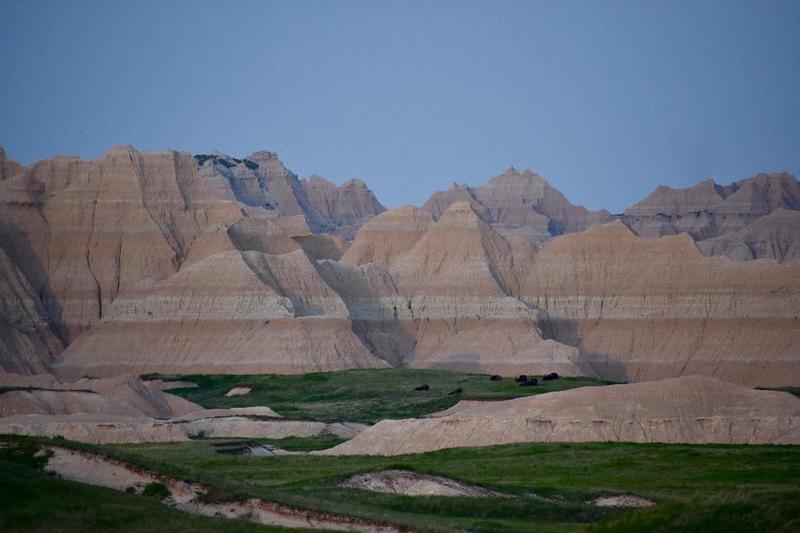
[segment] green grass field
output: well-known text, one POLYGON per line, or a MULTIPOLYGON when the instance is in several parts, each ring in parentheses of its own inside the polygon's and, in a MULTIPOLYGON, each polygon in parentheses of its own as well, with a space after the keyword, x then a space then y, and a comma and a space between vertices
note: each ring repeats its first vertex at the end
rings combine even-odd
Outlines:
POLYGON ((265 533, 285 530, 230 520, 193 516, 163 505, 156 499, 128 494, 51 477, 41 470, 41 461, 33 458, 36 447, 33 440, 22 440, 22 446, 13 448, 0 448, 0 532, 128 532, 132 533, 147 532, 176 531, 240 533, 265 533))
POLYGON ((596 443, 588 444, 528 444, 448 450, 410 456, 388 457, 322 457, 314 456, 240 457, 218 454, 212 446, 216 440, 169 444, 121 445, 102 448, 103 453, 177 477, 199 481, 212 487, 212 497, 226 499, 256 496, 293 505, 401 524, 427 531, 740 531, 797 531, 800 526, 800 446, 665 445, 596 443), (389 468, 397 468, 444 476, 512 495, 508 498, 412 497, 377 494, 337 486, 351 475, 389 468), (634 494, 658 503, 654 508, 629 510, 597 508, 586 503, 597 495, 634 494))
POLYGON ((294 375, 258 375, 254 376, 206 375, 172 376, 168 378, 197 383, 199 388, 175 389, 169 391, 209 408, 266 405, 287 418, 327 421, 345 421, 373 423, 383 419, 418 417, 448 408, 461 399, 506 399, 585 386, 604 385, 612 382, 583 377, 563 378, 553 381, 541 381, 538 387, 519 387, 513 378, 505 378, 501 381, 491 381, 488 375, 412 369, 380 369, 294 375), (226 393, 235 386, 250 386, 253 390, 245 396, 225 397, 226 393), (428 384, 430 391, 414 391, 416 386, 428 384), (459 394, 448 394, 459 388, 464 390, 459 394))
MULTIPOLYGON (((800 446, 669 445, 601 443, 579 444, 522 444, 481 448, 444 450, 425 454, 391 457, 348 456, 334 457, 299 455, 268 457, 233 456, 217 453, 215 443, 254 440, 297 452, 324 449, 342 442, 334 436, 310 438, 266 439, 204 439, 184 443, 96 446, 60 441, 64 445, 99 452, 174 477, 200 482, 210 487, 209 498, 223 500, 258 497, 295 506, 384 521, 432 532, 479 531, 699 531, 800 531, 800 446), (511 495, 488 498, 395 496, 339 487, 351 475, 393 468, 439 475, 511 495), (655 501, 656 507, 632 510, 599 508, 587 503, 599 495, 633 494, 655 501)), ((603 383, 586 378, 564 378, 531 388, 519 388, 512 378, 491 382, 487 376, 423 370, 394 369, 288 376, 180 376, 198 384, 199 388, 177 390, 180 395, 208 407, 266 405, 291 418, 372 422, 385 418, 418 416, 444 409, 465 398, 499 399, 603 383), (223 395, 237 384, 254 387, 248 396, 227 398, 223 395), (413 388, 427 383, 431 390, 422 394, 413 388), (460 395, 447 394, 458 387, 464 389, 460 395)), ((85 486, 46 476, 31 453, 42 439, 10 437, 24 446, 0 449, 0 531, 266 531, 263 527, 187 515, 163 506, 154 499, 85 486)))

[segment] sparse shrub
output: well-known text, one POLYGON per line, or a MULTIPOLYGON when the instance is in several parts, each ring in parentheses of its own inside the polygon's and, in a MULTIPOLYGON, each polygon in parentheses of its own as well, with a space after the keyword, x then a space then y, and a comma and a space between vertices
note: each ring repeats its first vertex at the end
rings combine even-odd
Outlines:
POLYGON ((163 483, 157 482, 151 482, 145 486, 142 494, 145 496, 154 498, 159 500, 163 500, 171 495, 170 490, 163 483))

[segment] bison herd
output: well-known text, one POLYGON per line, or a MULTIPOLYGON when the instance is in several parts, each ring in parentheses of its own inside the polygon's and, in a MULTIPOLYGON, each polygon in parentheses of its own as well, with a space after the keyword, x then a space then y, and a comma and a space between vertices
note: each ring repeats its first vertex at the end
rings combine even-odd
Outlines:
MULTIPOLYGON (((530 387, 539 385, 539 379, 535 377, 521 374, 515 380, 519 387, 530 387)), ((560 378, 559 374, 554 372, 545 375, 541 377, 542 381, 552 381, 560 378)), ((428 384, 425 384, 415 387, 414 391, 430 391, 430 388, 428 384)), ((488 378, 492 381, 501 381, 503 380, 502 376, 493 374, 488 378)), ((449 395, 455 395, 463 392, 463 388, 459 388, 450 392, 449 395)))

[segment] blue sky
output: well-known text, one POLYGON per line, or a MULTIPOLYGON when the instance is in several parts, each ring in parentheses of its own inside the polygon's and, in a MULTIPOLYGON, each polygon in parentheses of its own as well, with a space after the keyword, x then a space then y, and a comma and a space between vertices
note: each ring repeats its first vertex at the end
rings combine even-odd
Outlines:
POLYGON ((60 153, 94 158, 111 146, 128 142, 143 150, 177 149, 200 153, 217 149, 238 157, 259 149, 273 149, 300 176, 317 173, 338 182, 361 176, 387 206, 422 203, 430 193, 458 181, 477 185, 511 165, 535 170, 576 203, 619 211, 648 194, 658 183, 684 187, 711 176, 724 183, 763 171, 800 171, 800 1, 587 2, 440 1, 400 2, 177 2, 67 2, 0 0, 0 142, 11 156, 27 164, 60 153))

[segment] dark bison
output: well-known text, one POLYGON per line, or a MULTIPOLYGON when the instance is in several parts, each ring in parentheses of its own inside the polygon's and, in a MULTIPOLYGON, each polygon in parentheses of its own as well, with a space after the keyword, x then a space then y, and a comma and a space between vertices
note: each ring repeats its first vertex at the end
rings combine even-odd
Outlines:
POLYGON ((416 391, 429 391, 430 389, 429 385, 425 384, 422 384, 424 385, 419 386, 414 389, 416 391))
POLYGON ((541 378, 545 381, 558 380, 559 378, 560 377, 558 373, 551 373, 546 375, 541 378))

